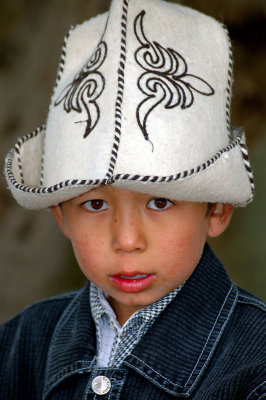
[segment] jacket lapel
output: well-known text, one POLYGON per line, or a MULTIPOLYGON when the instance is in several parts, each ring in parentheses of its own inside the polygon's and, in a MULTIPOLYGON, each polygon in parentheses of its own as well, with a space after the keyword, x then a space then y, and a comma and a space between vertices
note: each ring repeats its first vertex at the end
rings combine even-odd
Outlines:
POLYGON ((90 309, 90 298, 89 294, 90 288, 88 283, 85 288, 78 292, 65 310, 60 319, 54 332, 51 342, 47 359, 44 393, 44 398, 59 382, 71 375, 91 370, 94 363, 96 345, 95 328, 90 309))
POLYGON ((125 359, 124 364, 138 372, 156 385, 170 394, 188 396, 194 389, 209 364, 221 336, 233 311, 237 299, 238 291, 235 285, 231 283, 221 263, 208 246, 206 245, 198 266, 179 294, 161 315, 129 356, 125 359))

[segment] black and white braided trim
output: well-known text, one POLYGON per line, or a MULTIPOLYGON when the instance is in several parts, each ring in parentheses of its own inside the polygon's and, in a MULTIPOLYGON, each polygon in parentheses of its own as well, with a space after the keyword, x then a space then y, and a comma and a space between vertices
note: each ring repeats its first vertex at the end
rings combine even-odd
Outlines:
POLYGON ((248 175, 251 187, 252 195, 254 192, 255 187, 254 183, 254 179, 252 171, 250 164, 250 163, 246 146, 241 142, 240 145, 241 150, 244 162, 245 167, 248 175))
POLYGON ((45 125, 41 125, 43 126, 38 127, 33 131, 19 138, 13 149, 13 153, 15 151, 17 155, 18 165, 21 183, 24 184, 24 178, 22 166, 20 153, 21 147, 23 144, 34 137, 35 137, 41 132, 45 130, 45 125))
POLYGON ((113 181, 122 180, 126 180, 146 182, 157 183, 174 181, 181 180, 190 176, 195 175, 200 172, 205 170, 216 162, 223 154, 227 153, 235 147, 240 144, 242 136, 243 135, 239 135, 236 139, 227 146, 218 152, 210 159, 196 167, 189 170, 186 170, 173 175, 165 176, 148 176, 124 174, 117 174, 113 176, 113 181))
POLYGON ((21 183, 24 184, 24 179, 21 160, 19 149, 20 151, 20 145, 18 145, 18 142, 15 147, 15 150, 17 154, 18 164, 19 171, 21 183))
MULTIPOLYGON (((65 35, 61 52, 60 60, 57 72, 57 74, 55 82, 53 89, 50 103, 49 107, 51 110, 51 108, 53 104, 53 98, 56 90, 63 74, 65 66, 66 54, 67 44, 72 31, 74 28, 74 26, 70 26, 70 28, 67 34, 65 35)), ((44 152, 42 155, 42 165, 40 177, 40 184, 42 187, 43 181, 43 168, 44 156, 44 152)))
MULTIPOLYGON (((74 26, 71 26, 67 34, 65 35, 63 45, 62 47, 60 60, 59 64, 56 78, 51 99, 53 99, 56 89, 61 79, 62 75, 64 71, 65 66, 66 54, 67 43, 72 31, 74 28, 74 26)), ((51 101, 51 104, 53 104, 53 101, 51 101)))
POLYGON ((232 91, 233 73, 233 56, 232 45, 227 27, 223 24, 222 25, 222 26, 226 34, 228 42, 229 50, 229 57, 228 74, 228 78, 226 92, 227 96, 226 101, 226 119, 227 129, 229 140, 231 137, 231 127, 230 118, 231 98, 232 91))
POLYGON ((44 148, 43 151, 41 163, 41 167, 40 180, 40 186, 43 186, 44 172, 43 174, 44 162, 44 148))
POLYGON ((105 178, 109 179, 112 175, 115 167, 119 148, 121 133, 122 106, 123 99, 124 85, 124 74, 126 58, 126 44, 127 24, 128 0, 123 0, 122 10, 121 25, 121 34, 120 55, 120 59, 118 73, 118 87, 116 100, 115 107, 115 131, 113 147, 111 152, 111 156, 108 171, 105 178))
POLYGON ((219 151, 210 159, 194 168, 172 175, 166 176, 157 176, 130 174, 119 174, 113 175, 108 178, 92 180, 84 179, 70 179, 49 187, 30 187, 24 184, 23 174, 20 157, 21 146, 28 140, 32 139, 45 130, 45 126, 43 125, 32 132, 20 138, 14 148, 12 148, 6 159, 6 172, 7 178, 13 187, 21 191, 31 193, 39 194, 52 193, 67 187, 110 185, 115 182, 124 180, 131 181, 157 183, 167 182, 183 180, 191 176, 197 175, 198 173, 207 169, 220 159, 222 155, 227 153, 237 146, 239 145, 243 156, 245 166, 250 182, 252 193, 254 190, 254 182, 252 172, 249 161, 246 146, 242 141, 243 131, 242 129, 238 129, 238 133, 234 141, 219 151), (14 156, 14 152, 17 154, 21 183, 16 180, 12 171, 12 165, 14 156))

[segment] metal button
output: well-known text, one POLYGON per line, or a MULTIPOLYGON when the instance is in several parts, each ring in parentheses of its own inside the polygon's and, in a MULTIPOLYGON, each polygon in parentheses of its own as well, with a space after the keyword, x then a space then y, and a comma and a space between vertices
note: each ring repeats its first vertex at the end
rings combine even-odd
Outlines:
POLYGON ((109 379, 105 376, 98 376, 94 378, 91 384, 91 385, 93 392, 99 395, 103 395, 109 392, 111 387, 111 383, 109 379))

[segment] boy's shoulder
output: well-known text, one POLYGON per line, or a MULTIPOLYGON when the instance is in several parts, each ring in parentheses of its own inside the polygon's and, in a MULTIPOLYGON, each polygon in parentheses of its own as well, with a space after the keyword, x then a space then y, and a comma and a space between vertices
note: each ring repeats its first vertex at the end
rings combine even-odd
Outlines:
POLYGON ((258 312, 266 313, 266 303, 261 299, 252 294, 247 291, 243 289, 238 287, 239 293, 238 300, 238 304, 246 305, 251 307, 252 308, 257 310, 258 312))
POLYGON ((36 302, 28 306, 19 313, 5 322, 0 327, 0 337, 8 332, 9 339, 19 331, 21 336, 24 332, 30 334, 35 330, 45 333, 45 332, 52 331, 60 318, 62 314, 75 297, 77 297, 82 289, 65 293, 50 297, 36 302))
POLYGON ((0 399, 13 398, 42 398, 42 393, 47 359, 51 343, 55 332, 63 315, 67 313, 71 306, 76 304, 81 290, 52 297, 35 303, 27 307, 18 314, 0 326, 0 352, 1 356, 0 377, 1 386, 0 395, 0 399), (31 382, 30 387, 22 384, 31 382))
POLYGON ((239 335, 245 336, 248 342, 252 345, 253 343, 252 339, 265 341, 264 335, 266 328, 266 303, 254 295, 243 289, 238 287, 238 294, 235 307, 229 327, 232 329, 232 332, 238 331, 239 335))
POLYGON ((251 347, 254 343, 254 341, 259 342, 261 341, 265 343, 266 319, 266 303, 254 295, 241 288, 238 288, 238 294, 235 309, 232 318, 231 324, 229 324, 233 332, 238 331, 240 336, 246 337, 247 342, 250 342, 251 347))

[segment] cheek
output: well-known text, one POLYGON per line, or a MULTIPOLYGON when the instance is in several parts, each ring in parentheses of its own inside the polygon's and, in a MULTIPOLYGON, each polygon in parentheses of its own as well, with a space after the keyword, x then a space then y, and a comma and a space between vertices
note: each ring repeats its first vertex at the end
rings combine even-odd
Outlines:
POLYGON ((206 238, 205 230, 197 229, 196 230, 185 227, 187 228, 180 231, 172 230, 170 235, 162 237, 158 241, 158 257, 163 254, 163 263, 169 267, 165 271, 171 277, 178 275, 184 279, 188 278, 194 270, 198 262, 201 255, 206 238))
POLYGON ((85 235, 82 237, 77 237, 71 240, 74 252, 77 260, 80 266, 83 271, 92 268, 93 266, 98 267, 101 262, 106 258, 106 252, 104 243, 103 239, 99 236, 95 235, 89 236, 91 235, 85 235))
POLYGON ((174 258, 177 254, 180 256, 183 254, 189 254, 191 251, 197 244, 200 240, 201 235, 197 235, 195 232, 188 228, 180 230, 175 229, 168 230, 167 234, 162 236, 158 237, 157 241, 160 252, 162 252, 169 256, 173 256, 174 258))

